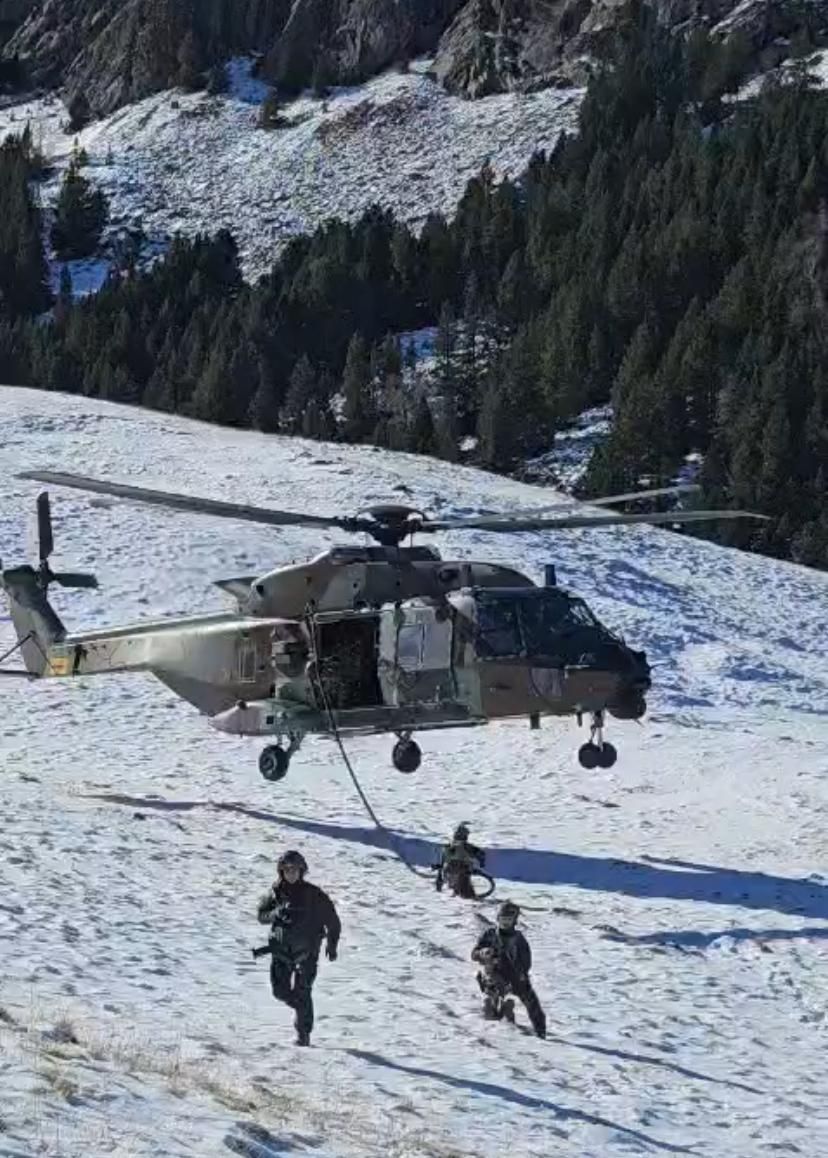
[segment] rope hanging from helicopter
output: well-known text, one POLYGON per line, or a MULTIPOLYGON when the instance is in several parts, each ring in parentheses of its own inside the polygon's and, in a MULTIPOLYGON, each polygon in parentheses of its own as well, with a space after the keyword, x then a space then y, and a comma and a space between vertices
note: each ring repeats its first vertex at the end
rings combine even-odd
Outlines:
POLYGON ((348 755, 322 680, 318 662, 319 652, 316 625, 311 611, 306 610, 305 621, 311 641, 316 662, 311 668, 313 681, 317 689, 327 717, 331 732, 337 744, 345 766, 367 813, 377 829, 386 838, 389 848, 412 874, 423 879, 431 879, 431 873, 423 871, 409 860, 402 847, 397 845, 394 834, 379 819, 365 793, 354 770, 348 755))

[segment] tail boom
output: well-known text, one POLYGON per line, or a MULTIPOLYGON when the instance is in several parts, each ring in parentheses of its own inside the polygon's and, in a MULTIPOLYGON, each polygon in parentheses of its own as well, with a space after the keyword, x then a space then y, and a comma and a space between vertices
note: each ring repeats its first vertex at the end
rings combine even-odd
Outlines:
POLYGON ((65 638, 66 632, 63 624, 50 604, 40 582, 38 572, 28 565, 0 572, 0 584, 7 594, 12 622, 16 631, 19 649, 28 674, 34 677, 58 674, 51 670, 50 651, 65 638))

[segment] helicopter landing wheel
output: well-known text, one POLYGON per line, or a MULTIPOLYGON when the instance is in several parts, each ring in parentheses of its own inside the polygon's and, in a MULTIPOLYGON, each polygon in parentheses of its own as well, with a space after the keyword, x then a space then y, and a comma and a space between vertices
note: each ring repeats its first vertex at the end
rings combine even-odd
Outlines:
POLYGON ((290 762, 290 752, 278 745, 269 745, 261 752, 258 763, 261 776, 271 782, 279 781, 286 776, 290 762))
POLYGON ((419 745, 414 741, 408 738, 401 738, 394 746, 392 753, 392 761, 395 768, 406 775, 415 772, 420 766, 422 755, 419 745))
MULTIPOLYGON (((598 767, 607 769, 613 766, 617 759, 617 751, 613 745, 603 740, 604 711, 600 710, 591 713, 590 740, 581 746, 578 753, 579 762, 584 768, 591 769, 598 767)), ((579 723, 581 718, 579 714, 579 723)))
POLYGON ((600 750, 597 745, 590 741, 582 745, 578 751, 578 758, 581 766, 587 769, 592 769, 598 766, 598 759, 600 750))
POLYGON ((617 762, 617 749, 611 744, 605 741, 598 751, 598 767, 605 769, 612 767, 617 762))
POLYGON ((601 746, 590 741, 581 746, 578 752, 578 758, 580 763, 584 768, 591 769, 598 767, 605 769, 611 768, 617 762, 617 751, 612 744, 604 741, 601 746))

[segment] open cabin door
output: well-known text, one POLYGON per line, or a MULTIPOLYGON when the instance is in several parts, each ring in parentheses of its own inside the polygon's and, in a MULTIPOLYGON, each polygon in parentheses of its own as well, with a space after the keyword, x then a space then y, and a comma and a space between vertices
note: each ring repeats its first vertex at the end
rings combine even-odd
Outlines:
POLYGON ((418 703, 433 704, 456 700, 456 691, 452 661, 453 616, 428 606, 404 606, 387 609, 382 612, 380 630, 380 681, 384 702, 391 706, 410 706, 418 703))

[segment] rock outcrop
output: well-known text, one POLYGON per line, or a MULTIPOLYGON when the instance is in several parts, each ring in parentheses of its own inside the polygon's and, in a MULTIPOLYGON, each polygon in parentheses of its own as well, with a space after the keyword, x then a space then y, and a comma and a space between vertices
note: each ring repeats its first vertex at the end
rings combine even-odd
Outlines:
MULTIPOLYGON (((612 55, 621 27, 629 19, 632 0, 0 0, 0 42, 4 56, 19 55, 35 85, 61 86, 68 97, 83 92, 93 113, 99 115, 174 84, 203 85, 208 69, 238 52, 260 55, 262 75, 289 92, 313 84, 358 82, 386 67, 422 54, 434 54, 434 74, 449 90, 472 98, 510 89, 584 82, 594 61, 612 55)), ((828 0, 653 0, 649 0, 665 24, 678 29, 703 24, 723 37, 739 34, 764 68, 786 50, 785 40, 806 27, 812 42, 828 28, 828 0)))
MULTIPOLYGON (((516 88, 529 88, 558 83, 584 83, 594 62, 612 55, 618 32, 631 15, 631 0, 468 0, 440 41, 434 67, 435 76, 450 90, 473 97, 516 88)), ((775 64, 787 51, 786 39, 806 29, 816 43, 828 38, 828 0, 775 0, 771 5, 764 0, 649 0, 663 23, 679 31, 702 25, 722 38, 740 34, 761 67, 775 64)))
POLYGON ((63 87, 70 95, 82 90, 95 114, 105 114, 123 104, 176 84, 197 84, 210 66, 236 53, 258 53, 263 59, 263 75, 286 89, 296 90, 323 76, 328 83, 357 81, 390 65, 433 50, 464 0, 0 0, 19 24, 3 50, 7 55, 19 54, 34 84, 63 87))
POLYGON ((434 50, 442 34, 465 0, 294 0, 290 13, 267 59, 266 74, 287 88, 297 88, 316 76, 331 82, 348 83, 362 80, 388 66, 434 50))

